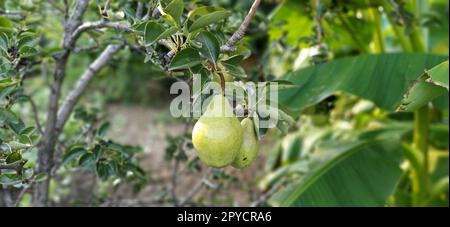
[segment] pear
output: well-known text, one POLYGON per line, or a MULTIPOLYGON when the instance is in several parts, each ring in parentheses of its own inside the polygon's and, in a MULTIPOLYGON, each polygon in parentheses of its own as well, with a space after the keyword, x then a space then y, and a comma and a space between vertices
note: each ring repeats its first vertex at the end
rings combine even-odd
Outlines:
POLYGON ((207 165, 212 167, 221 168, 231 164, 235 158, 241 146, 243 137, 243 131, 239 121, 234 114, 231 106, 226 98, 222 95, 214 95, 205 112, 200 118, 194 126, 192 134, 192 141, 195 149, 197 150, 200 160, 207 165))
POLYGON ((233 167, 241 169, 248 167, 256 158, 258 153, 259 147, 258 141, 255 133, 253 121, 249 118, 245 118, 241 123, 241 126, 243 130, 243 141, 240 149, 235 159, 232 164, 233 167))

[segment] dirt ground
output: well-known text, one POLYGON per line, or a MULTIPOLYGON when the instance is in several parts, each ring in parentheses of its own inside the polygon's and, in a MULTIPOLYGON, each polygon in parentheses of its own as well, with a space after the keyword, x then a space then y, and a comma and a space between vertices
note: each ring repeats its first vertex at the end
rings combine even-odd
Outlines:
MULTIPOLYGON (((174 164, 164 160, 164 151, 167 145, 166 140, 166 135, 170 135, 174 136, 182 134, 185 129, 185 125, 182 121, 172 120, 167 108, 152 108, 137 106, 111 105, 108 109, 111 121, 115 123, 110 133, 110 137, 122 143, 142 146, 143 152, 140 163, 142 168, 152 174, 152 181, 137 195, 127 195, 128 199, 139 200, 145 200, 153 197, 165 187, 170 188, 174 164)), ((263 147, 258 159, 251 167, 244 170, 237 170, 230 167, 225 168, 225 172, 230 175, 238 178, 237 183, 226 186, 225 190, 215 192, 219 198, 223 197, 229 199, 222 204, 220 202, 210 205, 230 205, 230 198, 234 201, 232 205, 239 206, 246 206, 250 205, 252 198, 256 197, 260 193, 255 185, 259 176, 261 178, 264 161, 264 149, 263 147)), ((176 193, 180 200, 197 184, 202 177, 203 173, 198 173, 194 174, 183 170, 183 166, 180 166, 180 172, 177 176, 177 182, 176 193)), ((205 196, 212 191, 203 188, 196 196, 205 196)), ((188 151, 188 157, 195 157, 195 151, 188 151)))

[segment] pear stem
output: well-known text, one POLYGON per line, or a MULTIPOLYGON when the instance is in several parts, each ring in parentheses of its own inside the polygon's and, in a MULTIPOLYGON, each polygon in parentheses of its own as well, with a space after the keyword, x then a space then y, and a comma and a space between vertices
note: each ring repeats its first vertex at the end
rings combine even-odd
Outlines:
POLYGON ((225 95, 225 79, 223 73, 219 70, 217 68, 214 62, 213 62, 209 60, 208 59, 207 64, 211 70, 215 71, 219 75, 221 88, 223 95, 225 95))
POLYGON ((223 95, 225 95, 225 80, 223 74, 220 72, 218 72, 218 73, 220 80, 221 87, 223 95))

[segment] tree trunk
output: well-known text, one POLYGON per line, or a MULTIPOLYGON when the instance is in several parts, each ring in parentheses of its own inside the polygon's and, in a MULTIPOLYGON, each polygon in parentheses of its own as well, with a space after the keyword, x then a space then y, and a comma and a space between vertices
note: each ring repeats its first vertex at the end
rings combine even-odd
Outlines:
POLYGON ((54 150, 60 131, 56 129, 58 110, 58 104, 60 97, 62 84, 64 79, 67 62, 71 51, 74 47, 76 39, 71 35, 82 23, 83 16, 89 4, 89 0, 77 0, 71 15, 65 22, 64 27, 63 47, 64 51, 58 56, 56 56, 56 67, 54 73, 54 80, 50 92, 46 126, 44 133, 38 147, 38 172, 45 172, 49 175, 46 180, 36 184, 33 197, 33 205, 37 207, 47 206, 48 198, 48 190, 51 177, 51 171, 53 167, 53 158, 54 150))
POLYGON ((59 134, 56 130, 56 126, 58 109, 58 102, 60 97, 62 84, 64 78, 66 65, 69 55, 69 51, 65 50, 57 60, 56 67, 54 74, 54 81, 51 87, 46 125, 43 137, 38 146, 38 173, 43 172, 47 173, 49 177, 46 180, 36 184, 33 199, 33 206, 40 207, 47 206, 48 196, 48 189, 50 181, 53 164, 53 157, 55 145, 59 134))

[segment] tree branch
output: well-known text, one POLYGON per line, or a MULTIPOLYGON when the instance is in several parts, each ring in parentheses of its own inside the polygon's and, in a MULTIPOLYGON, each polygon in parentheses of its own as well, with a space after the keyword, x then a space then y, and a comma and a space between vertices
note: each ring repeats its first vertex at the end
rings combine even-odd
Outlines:
POLYGON ((140 19, 142 18, 142 14, 144 9, 144 3, 140 1, 139 1, 137 6, 136 13, 136 18, 140 19))
POLYGON ((103 16, 107 16, 107 10, 109 9, 110 5, 110 0, 107 0, 104 7, 103 6, 102 14, 103 16))
POLYGON ((254 0, 254 1, 247 15, 237 31, 230 38, 226 44, 221 47, 221 52, 232 52, 236 50, 235 45, 238 42, 243 38, 245 34, 247 29, 251 22, 255 13, 261 2, 261 0, 254 0))
POLYGON ((97 72, 101 70, 112 58, 114 54, 118 52, 122 47, 122 45, 108 45, 105 49, 95 61, 90 65, 77 82, 74 88, 70 92, 67 97, 58 114, 58 119, 56 125, 56 130, 59 132, 63 127, 74 107, 91 80, 93 79, 97 72))
POLYGON ((30 96, 29 101, 29 102, 31 106, 33 112, 33 116, 35 121, 36 127, 39 133, 42 135, 43 133, 42 127, 40 123, 39 117, 39 113, 36 105, 33 99, 30 96))
POLYGON ((83 23, 79 27, 75 29, 71 35, 71 38, 67 44, 69 48, 70 47, 73 48, 76 41, 80 36, 80 35, 88 30, 93 29, 108 28, 112 28, 119 31, 128 32, 132 32, 133 30, 128 26, 124 24, 116 22, 104 21, 87 22, 83 23))
POLYGON ((22 189, 20 191, 16 198, 15 203, 14 201, 13 207, 18 207, 19 203, 21 202, 24 195, 31 186, 32 185, 32 181, 29 186, 25 185, 24 185, 22 189))
POLYGON ((82 24, 82 20, 83 16, 86 11, 88 6, 89 0, 78 0, 72 13, 68 20, 65 23, 64 30, 64 34, 63 47, 67 49, 69 49, 72 47, 73 43, 72 33, 82 24))
POLYGON ((21 20, 25 19, 25 16, 20 12, 12 12, 0 10, 0 16, 3 16, 9 19, 14 20, 21 20))
MULTIPOLYGON (((58 104, 60 97, 62 84, 64 79, 67 62, 70 55, 72 39, 71 33, 82 23, 83 16, 87 9, 89 0, 78 0, 76 3, 73 11, 69 18, 65 21, 64 28, 63 47, 64 49, 62 53, 55 57, 56 61, 56 65, 53 76, 54 80, 50 88, 49 103, 48 105, 47 120, 44 133, 38 145, 38 172, 43 172, 50 173, 53 165, 53 157, 54 147, 57 140, 58 134, 55 129, 56 125, 58 109, 59 108, 58 104)), ((50 181, 50 177, 44 181, 37 184, 34 191, 33 198, 33 205, 39 207, 47 206, 48 196, 48 190, 50 181)))
POLYGON ((14 170, 18 173, 20 173, 22 169, 26 162, 27 161, 17 161, 17 162, 6 164, 8 163, 3 163, 5 164, 0 163, 0 170, 4 170, 6 169, 10 170, 14 170))

